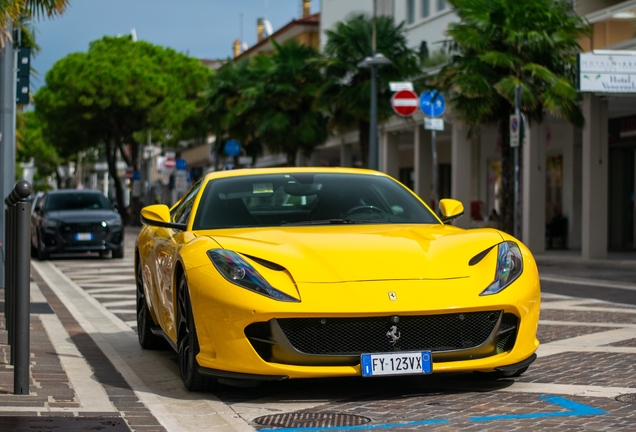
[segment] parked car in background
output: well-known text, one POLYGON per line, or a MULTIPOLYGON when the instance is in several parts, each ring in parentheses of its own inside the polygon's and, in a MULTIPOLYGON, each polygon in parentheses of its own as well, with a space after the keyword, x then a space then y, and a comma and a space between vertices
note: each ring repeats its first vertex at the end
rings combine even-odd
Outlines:
POLYGON ((102 192, 94 190, 85 190, 65 189, 47 192, 39 201, 32 212, 31 255, 41 260, 47 260, 52 253, 73 252, 97 252, 103 257, 107 257, 111 252, 113 258, 124 258, 124 234, 122 218, 102 192))
POLYGON ((278 168, 220 171, 206 175, 172 208, 159 204, 146 207, 140 213, 145 226, 138 236, 135 252, 138 338, 142 348, 159 348, 167 341, 177 352, 182 380, 188 390, 201 390, 225 379, 278 380, 293 378, 395 375, 477 371, 494 378, 521 375, 536 358, 540 289, 537 268, 530 251, 515 238, 491 228, 464 230, 445 223, 463 214, 463 203, 448 198, 440 201, 437 215, 418 196, 385 174, 374 171, 342 168, 278 168))

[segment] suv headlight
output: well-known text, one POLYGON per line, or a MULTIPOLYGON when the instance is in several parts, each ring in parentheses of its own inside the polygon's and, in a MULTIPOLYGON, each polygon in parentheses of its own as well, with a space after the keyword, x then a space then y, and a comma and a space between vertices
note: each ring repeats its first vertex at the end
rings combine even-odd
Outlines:
POLYGON ((517 279, 521 274, 523 270, 523 261, 521 251, 516 243, 508 241, 498 244, 498 255, 497 266, 494 281, 479 295, 489 295, 499 293, 517 279))
POLYGON ((121 228, 122 226, 122 220, 120 219, 114 219, 112 220, 107 220, 102 222, 102 226, 104 227, 121 228))
POLYGON ((299 302, 299 300, 291 296, 272 287, 248 262, 235 252, 223 249, 214 249, 207 251, 207 254, 218 271, 222 275, 230 282, 236 285, 267 297, 275 300, 287 302, 299 302))

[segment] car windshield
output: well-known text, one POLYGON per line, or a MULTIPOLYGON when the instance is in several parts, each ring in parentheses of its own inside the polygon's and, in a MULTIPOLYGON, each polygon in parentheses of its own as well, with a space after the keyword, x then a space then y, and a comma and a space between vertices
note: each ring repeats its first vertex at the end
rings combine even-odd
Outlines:
POLYGON ((49 194, 45 202, 45 211, 79 210, 95 210, 112 209, 108 200, 102 193, 92 193, 78 192, 76 193, 63 193, 49 194))
POLYGON ((288 174, 258 175, 218 179, 208 182, 200 202, 193 226, 194 230, 244 227, 345 224, 439 224, 438 219, 405 188, 388 177, 360 174, 310 173, 292 173, 288 174))

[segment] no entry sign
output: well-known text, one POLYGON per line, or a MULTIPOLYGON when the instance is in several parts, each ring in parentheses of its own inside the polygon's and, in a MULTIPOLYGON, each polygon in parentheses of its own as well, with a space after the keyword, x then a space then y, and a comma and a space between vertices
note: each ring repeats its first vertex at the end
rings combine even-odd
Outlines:
POLYGON ((395 113, 401 116, 406 117, 411 116, 417 109, 419 105, 419 99, 416 93, 412 91, 408 90, 401 90, 394 94, 391 99, 391 104, 395 113))
POLYGON ((171 170, 175 168, 176 164, 176 163, 175 159, 171 157, 167 157, 164 161, 164 163, 163 164, 165 169, 171 170))

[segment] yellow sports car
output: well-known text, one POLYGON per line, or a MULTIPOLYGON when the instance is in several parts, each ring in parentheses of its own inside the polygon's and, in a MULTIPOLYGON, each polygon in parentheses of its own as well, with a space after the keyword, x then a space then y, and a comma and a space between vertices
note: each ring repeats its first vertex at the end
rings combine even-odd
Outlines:
POLYGON ((214 172, 199 180, 172 209, 162 204, 145 207, 140 214, 145 225, 137 240, 135 256, 137 287, 137 315, 139 342, 143 348, 157 348, 166 341, 177 351, 182 379, 188 389, 195 391, 219 381, 348 376, 373 376, 461 371, 491 372, 493 377, 521 375, 536 358, 540 289, 536 264, 529 250, 515 238, 494 229, 463 230, 444 223, 463 214, 461 202, 441 199, 437 216, 412 192, 387 175, 375 171, 340 168, 277 168, 214 172))

